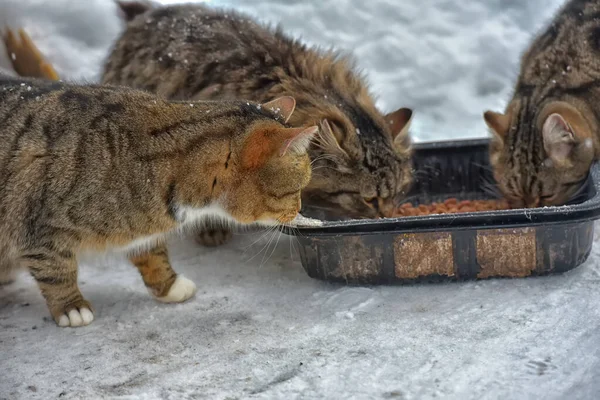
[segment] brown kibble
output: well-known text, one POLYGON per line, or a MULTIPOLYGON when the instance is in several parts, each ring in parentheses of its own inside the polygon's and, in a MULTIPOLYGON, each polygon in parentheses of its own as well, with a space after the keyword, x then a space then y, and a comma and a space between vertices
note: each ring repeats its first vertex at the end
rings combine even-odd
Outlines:
POLYGON ((448 214, 485 211, 503 210, 509 208, 507 201, 503 199, 499 200, 464 200, 459 202, 456 198, 450 198, 441 203, 437 202, 428 205, 422 204, 415 208, 412 203, 406 203, 399 206, 394 215, 398 217, 407 216, 417 216, 433 214, 448 214))
POLYGON ((446 206, 455 205, 458 203, 458 202, 456 198, 451 198, 446 200, 442 203, 445 204, 446 206))

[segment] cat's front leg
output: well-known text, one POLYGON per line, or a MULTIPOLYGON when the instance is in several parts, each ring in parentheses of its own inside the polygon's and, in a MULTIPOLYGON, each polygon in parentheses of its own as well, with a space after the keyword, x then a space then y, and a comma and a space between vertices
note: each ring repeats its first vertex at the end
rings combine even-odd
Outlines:
POLYGON ((194 282, 175 272, 172 268, 168 258, 168 252, 165 245, 159 245, 146 252, 139 254, 130 257, 131 262, 137 267, 147 288, 154 297, 159 301, 168 303, 177 302, 182 302, 192 297, 196 291, 196 286, 194 282))
POLYGON ((57 324, 62 327, 76 327, 90 324, 94 320, 93 310, 90 303, 82 296, 77 283, 77 261, 73 252, 66 250, 59 251, 52 245, 27 249, 22 252, 20 259, 29 270, 31 274, 37 282, 51 314, 57 324))
POLYGON ((228 242, 232 236, 231 230, 222 222, 215 221, 205 223, 194 232, 196 241, 198 244, 209 247, 214 247, 222 245, 228 242))

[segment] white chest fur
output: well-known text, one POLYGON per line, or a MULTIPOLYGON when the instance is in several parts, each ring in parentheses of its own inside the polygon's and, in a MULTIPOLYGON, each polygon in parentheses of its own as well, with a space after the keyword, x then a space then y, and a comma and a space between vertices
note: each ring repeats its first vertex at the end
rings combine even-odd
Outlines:
POLYGON ((226 223, 235 223, 232 217, 218 204, 212 204, 206 207, 197 208, 182 206, 177 208, 176 217, 182 229, 188 226, 192 226, 206 220, 216 220, 223 221, 226 223))

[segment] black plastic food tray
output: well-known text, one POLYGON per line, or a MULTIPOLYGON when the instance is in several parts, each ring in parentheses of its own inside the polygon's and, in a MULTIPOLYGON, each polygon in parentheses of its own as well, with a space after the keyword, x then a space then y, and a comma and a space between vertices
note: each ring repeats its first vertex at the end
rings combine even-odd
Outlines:
MULTIPOLYGON (((418 281, 460 280, 499 277, 527 277, 567 271, 581 265, 590 255, 594 232, 594 220, 600 216, 600 165, 595 163, 583 188, 580 203, 565 206, 395 218, 334 221, 326 221, 320 226, 309 226, 286 229, 286 233, 297 236, 301 262, 308 275, 318 279, 360 284, 406 283, 418 281)), ((420 144, 415 146, 414 165, 418 177, 409 196, 413 203, 440 201, 452 197, 460 199, 483 199, 490 198, 482 188, 486 182, 493 182, 488 161, 488 139, 420 144)), ((324 215, 311 215, 310 210, 302 210, 305 216, 322 218, 324 215)))

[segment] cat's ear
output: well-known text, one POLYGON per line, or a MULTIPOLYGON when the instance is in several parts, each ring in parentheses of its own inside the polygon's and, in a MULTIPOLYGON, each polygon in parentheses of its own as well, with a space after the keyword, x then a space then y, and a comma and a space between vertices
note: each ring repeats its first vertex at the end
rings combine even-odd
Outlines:
POLYGON ((505 139, 508 133, 510 126, 510 117, 508 114, 504 114, 491 111, 486 111, 484 114, 484 119, 489 129, 498 137, 503 140, 505 139))
POLYGON ((542 132, 544 148, 549 158, 555 163, 559 165, 563 165, 568 164, 572 152, 576 144, 575 134, 572 128, 564 118, 559 113, 553 113, 546 118, 542 128, 542 132))
POLYGON ((119 8, 120 13, 123 19, 127 22, 129 22, 136 18, 139 15, 143 14, 152 9, 155 8, 155 4, 150 1, 146 0, 114 0, 119 8))
POLYGON ((411 120, 412 122, 413 111, 408 108, 401 108, 384 116, 386 122, 388 123, 391 130, 392 136, 395 142, 398 141, 404 142, 410 128, 411 120))
POLYGON ((294 98, 290 96, 283 96, 266 103, 262 104, 262 107, 268 109, 276 114, 280 114, 283 118, 286 123, 288 122, 296 106, 296 102, 294 98))
POLYGON ((288 152, 305 153, 309 147, 311 139, 318 130, 316 126, 311 127, 291 128, 279 128, 275 130, 266 130, 258 129, 249 136, 245 141, 241 154, 241 162, 243 167, 249 169, 259 168, 263 165, 275 154, 282 156, 288 152))
POLYGON ((340 146, 327 119, 323 119, 320 124, 320 128, 319 133, 317 138, 319 143, 319 146, 328 153, 338 157, 346 158, 347 154, 340 146))
POLYGON ((290 151, 299 154, 306 153, 314 136, 318 131, 318 126, 306 127, 298 128, 288 128, 284 129, 284 135, 286 138, 282 147, 281 147, 279 155, 282 156, 290 151))

